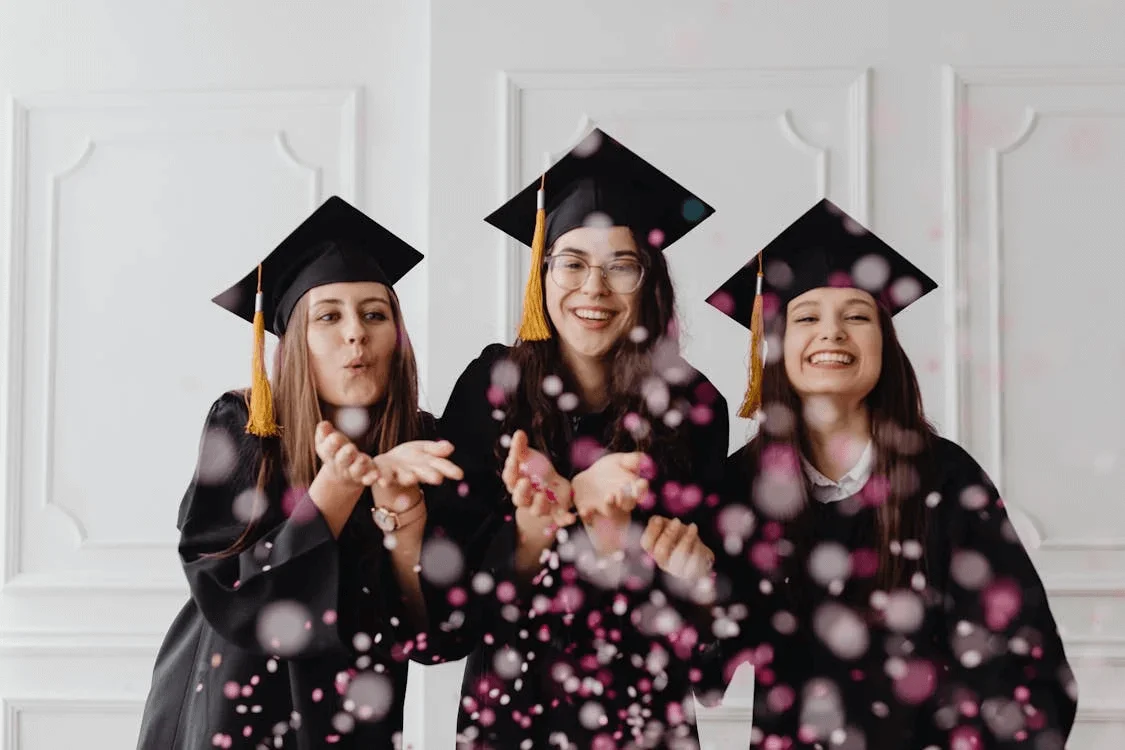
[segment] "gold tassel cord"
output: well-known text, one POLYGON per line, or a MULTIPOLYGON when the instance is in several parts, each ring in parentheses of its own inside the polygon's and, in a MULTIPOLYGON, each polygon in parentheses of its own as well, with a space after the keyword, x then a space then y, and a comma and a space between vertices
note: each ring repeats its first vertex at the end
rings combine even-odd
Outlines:
POLYGON ((254 332, 254 345, 252 357, 252 376, 249 403, 249 417, 246 427, 246 432, 261 437, 277 436, 279 432, 275 419, 273 399, 270 385, 266 372, 264 360, 265 325, 263 307, 262 278, 262 266, 258 265, 258 277, 253 324, 254 332))
POLYGON ((535 225, 532 246, 532 260, 525 290, 522 317, 518 335, 522 341, 538 341, 550 339, 551 335, 543 304, 542 272, 546 249, 545 172, 541 178, 541 182, 537 195, 537 205, 535 225))
POLYGON ((758 257, 759 266, 756 283, 756 292, 753 304, 750 326, 750 358, 747 388, 738 415, 743 418, 751 418, 761 409, 763 363, 762 354, 763 324, 763 301, 762 296, 763 274, 761 253, 758 257))

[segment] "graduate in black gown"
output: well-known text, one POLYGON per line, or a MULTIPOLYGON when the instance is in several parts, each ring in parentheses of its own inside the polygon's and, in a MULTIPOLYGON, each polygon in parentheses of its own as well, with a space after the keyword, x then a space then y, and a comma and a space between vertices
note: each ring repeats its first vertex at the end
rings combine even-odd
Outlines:
POLYGON ((322 205, 242 281, 213 300, 256 326, 254 382, 249 391, 224 393, 212 406, 204 426, 197 468, 179 509, 180 555, 192 595, 172 624, 157 657, 137 750, 200 750, 215 748, 391 748, 401 732, 409 647, 421 618, 421 597, 415 568, 426 518, 418 482, 435 484, 462 475, 447 459, 453 446, 436 441, 436 421, 418 408, 416 365, 393 284, 421 260, 422 255, 338 197, 322 205), (265 329, 281 337, 272 391, 261 358, 265 329))
POLYGON ((939 436, 927 422, 914 371, 896 336, 891 317, 937 286, 925 274, 827 200, 816 204, 714 293, 709 302, 752 330, 752 379, 740 414, 759 418, 759 435, 729 459, 729 502, 743 504, 755 523, 725 530, 740 538, 744 568, 733 597, 747 605, 738 636, 722 644, 727 678, 742 660, 756 664, 753 745, 767 748, 912 749, 932 748, 1061 750, 1071 729, 1076 711, 1076 687, 1042 582, 1016 534, 997 488, 965 449, 939 436))
POLYGON ((596 131, 487 220, 534 250, 523 320, 515 346, 489 345, 460 375, 440 422, 441 435, 458 446, 453 458, 467 478, 443 512, 431 505, 431 534, 456 540, 464 554, 464 573, 450 588, 432 584, 431 572, 444 583, 449 577, 422 564, 431 624, 428 647, 414 654, 423 663, 469 656, 459 716, 459 748, 698 747, 688 695, 692 686, 689 659, 709 636, 716 507, 728 442, 727 404, 710 382, 681 358, 675 336, 674 293, 662 251, 708 217, 711 208, 600 130, 596 131))

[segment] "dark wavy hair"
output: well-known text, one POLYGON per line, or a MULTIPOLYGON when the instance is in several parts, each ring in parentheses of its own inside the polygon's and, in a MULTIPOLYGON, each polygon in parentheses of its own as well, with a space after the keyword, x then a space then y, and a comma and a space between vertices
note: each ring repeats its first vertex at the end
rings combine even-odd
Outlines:
MULTIPOLYGON (((939 436, 926 418, 915 371, 898 339, 890 313, 880 303, 877 307, 882 339, 882 371, 876 384, 866 398, 876 458, 871 478, 885 481, 886 499, 878 505, 872 535, 878 555, 878 568, 873 583, 884 591, 907 585, 914 572, 925 569, 926 559, 910 560, 898 552, 898 544, 908 540, 924 541, 926 529, 925 494, 934 485, 936 468, 931 458, 939 436)), ((770 357, 764 366, 762 404, 766 414, 781 413, 781 427, 764 425, 758 436, 743 448, 744 459, 749 462, 750 476, 757 478, 764 450, 771 446, 783 446, 791 456, 809 455, 808 433, 801 402, 786 373, 783 356, 770 357)), ((804 564, 815 542, 808 507, 811 490, 810 483, 798 466, 795 475, 801 501, 799 512, 784 520, 786 538, 795 545, 787 561, 789 572, 804 564)), ((769 323, 773 342, 783 341, 787 318, 783 308, 769 323)), ((749 487, 747 497, 753 497, 754 487, 749 487)))
MULTIPOLYGON (((649 429, 638 437, 625 426, 625 418, 630 412, 643 416, 648 412, 643 391, 646 378, 659 374, 658 360, 663 361, 662 355, 679 352, 674 289, 663 253, 643 240, 643 233, 630 229, 644 268, 636 324, 648 334, 639 342, 625 335, 608 354, 608 415, 612 430, 602 443, 609 452, 643 451, 669 461, 684 460, 675 454, 686 452, 670 450, 674 432, 659 418, 648 417, 649 429)), ((509 359, 519 368, 520 380, 515 392, 510 393, 501 434, 510 434, 517 429, 525 429, 533 447, 550 456, 557 467, 560 461, 569 466, 570 456, 557 456, 550 446, 564 446, 570 433, 569 418, 558 406, 555 398, 544 392, 543 381, 552 374, 560 378, 566 391, 575 392, 577 384, 565 364, 559 346, 559 332, 547 315, 552 338, 542 341, 517 340, 509 352, 509 359)), ((547 261, 538 271, 546 289, 547 261)), ((502 465, 507 450, 498 445, 496 451, 502 465)), ((549 260, 555 249, 554 244, 546 253, 549 260)), ((675 404, 677 395, 673 388, 671 405, 675 404)))

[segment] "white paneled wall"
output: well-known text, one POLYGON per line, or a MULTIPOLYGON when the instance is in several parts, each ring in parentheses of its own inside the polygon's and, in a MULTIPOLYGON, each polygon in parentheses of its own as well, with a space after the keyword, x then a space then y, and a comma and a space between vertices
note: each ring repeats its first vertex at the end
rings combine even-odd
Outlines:
MULTIPOLYGON (((828 3, 733 2, 617 4, 574 3, 529 9, 516 1, 488 3, 490 22, 481 21, 479 8, 437 1, 432 9, 431 236, 436 267, 457 264, 466 244, 497 249, 486 259, 431 279, 431 317, 436 319, 443 299, 500 284, 508 290, 498 305, 466 309, 462 318, 476 334, 433 328, 434 349, 464 363, 490 340, 511 338, 528 255, 478 220, 538 173, 545 151, 561 152, 591 121, 607 129, 716 207, 715 216, 668 251, 687 337, 687 354, 737 406, 745 381, 746 332, 703 303, 706 295, 817 198, 828 195, 928 272, 942 287, 895 321, 921 380, 928 413, 943 433, 965 445, 997 480, 1043 577, 1080 683, 1080 711, 1071 748, 1111 748, 1125 742, 1125 559, 1120 487, 1125 483, 1125 399, 1118 384, 1125 354, 1119 287, 1124 276, 1120 201, 1125 150, 1125 54, 1118 41, 1125 30, 1125 9, 1109 2, 1027 2, 906 4, 875 0, 828 3), (465 141, 496 144, 492 150, 465 150, 465 141)), ((728 693, 728 707, 701 713, 704 740, 716 747, 740 747, 744 741, 750 680, 728 693)), ((753 427, 732 415, 731 449, 741 445, 753 427)), ((452 701, 457 686, 427 682, 434 700, 452 701)), ((433 726, 440 748, 453 729, 433 726)), ((448 390, 459 364, 436 386, 448 390)))
MULTIPOLYGON (((16 2, 0 5, 0 170, 3 200, 0 224, 0 476, 0 694, 4 750, 37 750, 76 746, 117 750, 134 746, 156 649, 188 592, 175 554, 177 507, 190 478, 207 407, 224 390, 245 385, 249 371, 250 329, 210 302, 212 296, 243 275, 327 195, 341 194, 412 243, 425 247, 427 6, 414 2, 246 3, 199 2, 171 9, 128 0, 89 4, 16 2)), ((425 357, 426 265, 399 286, 416 345, 425 357)), ((420 704, 416 701, 409 731, 421 736, 420 704)))
MULTIPOLYGON (((337 0, 332 3, 199 0, 181 8, 132 0, 82 4, 45 0, 10 0, 0 5, 0 617, 1 750, 131 748, 157 645, 187 591, 175 557, 175 513, 191 472, 205 409, 222 390, 246 384, 250 332, 208 300, 244 273, 323 196, 340 193, 427 253, 427 261, 400 286, 429 404, 439 412, 460 369, 488 342, 512 338, 528 254, 480 220, 593 122, 609 130, 718 208, 714 218, 669 250, 690 357, 736 403, 743 384, 746 333, 702 302, 708 292, 822 194, 840 203, 937 279, 942 288, 901 316, 900 333, 917 368, 931 418, 979 458, 1000 485, 1045 580, 1080 681, 1080 714, 1071 747, 1105 750, 1125 745, 1125 456, 1121 295, 1125 134, 1125 9, 1107 0, 896 3, 889 0, 745 0, 528 3, 517 0, 337 0)), ((450 747, 461 665, 414 671, 407 736, 415 748, 450 747)), ((740 747, 748 719, 751 674, 744 671, 725 708, 701 712, 704 740, 716 748, 740 747)), ((732 448, 744 441, 750 425, 734 418, 732 448)))

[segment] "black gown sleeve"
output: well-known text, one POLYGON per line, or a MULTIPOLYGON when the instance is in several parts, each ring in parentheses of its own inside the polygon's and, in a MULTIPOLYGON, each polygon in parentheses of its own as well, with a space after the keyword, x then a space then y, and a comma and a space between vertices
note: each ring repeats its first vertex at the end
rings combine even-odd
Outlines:
MULTIPOLYGON (((799 643, 800 633, 784 635, 773 627, 773 616, 788 607, 777 587, 776 575, 763 572, 752 559, 751 550, 759 544, 775 545, 763 536, 763 527, 769 520, 750 501, 755 473, 747 460, 745 444, 725 460, 721 507, 741 511, 732 515, 743 519, 725 530, 730 547, 722 544, 716 556, 716 571, 720 586, 719 606, 727 611, 724 626, 695 662, 699 677, 696 687, 696 697, 706 707, 721 705, 734 673, 742 663, 749 663, 759 670, 770 667, 771 654, 803 648, 799 643), (743 528, 737 527, 748 520, 749 524, 743 528)), ((766 690, 756 690, 755 702, 764 701, 766 690)))
MULTIPOLYGON (((397 662, 405 661, 419 644, 419 630, 398 581, 392 556, 386 545, 386 535, 375 524, 372 517, 373 501, 368 493, 360 499, 338 539, 340 574, 340 604, 338 624, 339 635, 344 644, 354 643, 357 635, 370 637, 372 652, 389 656, 397 662)), ((419 411, 420 429, 417 440, 439 440, 436 420, 429 412, 419 411)), ((421 485, 425 501, 429 505, 444 486, 421 485)))
MULTIPOLYGON (((680 520, 697 525, 700 540, 715 554, 714 578, 717 596, 713 605, 721 605, 729 588, 729 566, 723 562, 724 548, 719 516, 723 506, 725 465, 729 438, 729 417, 726 401, 706 379, 701 379, 692 395, 694 419, 701 420, 684 431, 683 444, 691 454, 690 475, 667 477, 681 489, 698 490, 702 500, 680 520)), ((714 631, 714 606, 710 604, 702 604, 676 596, 677 583, 668 581, 669 575, 662 572, 665 590, 671 592, 668 600, 675 604, 685 622, 696 631, 697 645, 692 654, 692 660, 708 661, 708 654, 720 647, 714 631)), ((698 692, 706 691, 710 686, 702 678, 694 684, 698 692)))
MULTIPOLYGON (((656 475, 649 484, 655 500, 650 508, 637 507, 633 520, 643 528, 654 515, 697 524, 700 540, 716 555, 716 587, 721 597, 728 588, 721 579, 729 569, 719 561, 724 549, 718 519, 722 509, 725 466, 729 435, 729 419, 726 401, 701 373, 675 395, 674 403, 684 416, 670 443, 657 445, 651 451, 656 475)), ((655 569, 651 586, 602 587, 595 584, 584 586, 584 611, 597 610, 605 620, 629 629, 629 648, 641 655, 657 645, 694 669, 693 687, 699 692, 709 690, 713 672, 698 669, 718 658, 710 653, 718 648, 713 604, 696 600, 694 588, 664 571, 655 569), (665 606, 674 611, 681 626, 671 628, 662 635, 655 632, 653 619, 665 606), (614 600, 622 595, 628 600, 626 615, 614 615, 614 600), (653 589, 661 593, 654 600, 653 589), (657 607, 655 601, 667 603, 657 607)), ((571 638, 588 648, 589 632, 576 627, 571 638)), ((637 549, 629 551, 628 555, 648 555, 637 549)), ((585 533, 579 524, 574 531, 585 533)))
POLYGON ((227 641, 252 652, 294 657, 311 656, 339 646, 335 624, 339 576, 337 545, 325 520, 307 494, 294 492, 283 498, 267 493, 258 497, 257 521, 245 549, 235 553, 226 552, 246 530, 253 502, 261 457, 261 439, 246 433, 247 409, 242 394, 230 392, 219 398, 210 409, 201 441, 197 468, 181 504, 178 523, 181 534, 179 552, 192 595, 206 621, 227 641))
POLYGON ((494 419, 488 397, 492 366, 508 352, 507 347, 495 343, 487 347, 459 376, 438 426, 441 438, 453 442, 454 452, 450 459, 465 472, 461 483, 447 483, 433 496, 428 508, 426 545, 440 539, 454 544, 460 555, 460 572, 452 580, 443 570, 427 571, 423 561, 422 584, 429 622, 426 651, 417 653, 415 659, 428 663, 456 660, 472 652, 497 620, 492 611, 497 604, 498 588, 514 584, 514 558, 517 538, 514 517, 499 472, 495 450, 501 423, 494 419))
POLYGON ((975 717, 958 716, 958 725, 968 725, 983 733, 984 747, 995 748, 1041 746, 1062 747, 1045 740, 1050 736, 1065 741, 1073 726, 1077 704, 1077 689, 1041 579, 1013 527, 999 493, 985 472, 963 449, 947 440, 941 442, 947 477, 942 494, 948 541, 945 626, 952 658, 950 679, 953 693, 960 691, 981 709, 975 717))

